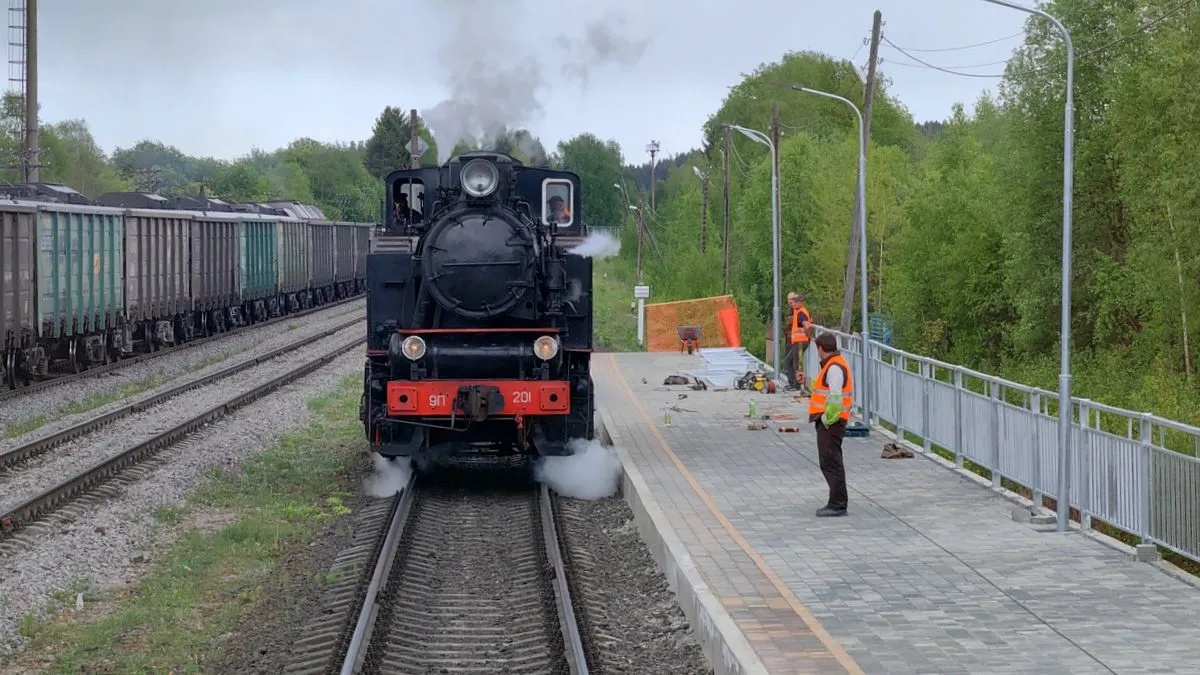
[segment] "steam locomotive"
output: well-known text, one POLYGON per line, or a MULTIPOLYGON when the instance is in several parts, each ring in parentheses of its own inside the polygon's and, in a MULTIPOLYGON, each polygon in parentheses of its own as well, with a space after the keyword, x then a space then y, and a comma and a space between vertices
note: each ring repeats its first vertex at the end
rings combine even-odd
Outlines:
POLYGON ((590 369, 592 346, 592 260, 569 252, 588 235, 580 217, 581 187, 577 174, 529 166, 506 154, 472 151, 452 158, 442 166, 393 171, 386 179, 386 194, 394 211, 373 238, 366 265, 368 337, 360 418, 373 449, 386 457, 419 458, 485 452, 549 455, 573 455, 571 439, 594 439, 594 392, 590 369))

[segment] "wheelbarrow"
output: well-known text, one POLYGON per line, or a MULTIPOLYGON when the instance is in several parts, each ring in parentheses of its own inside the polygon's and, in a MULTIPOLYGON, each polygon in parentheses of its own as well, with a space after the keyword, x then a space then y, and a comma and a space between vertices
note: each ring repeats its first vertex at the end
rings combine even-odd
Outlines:
POLYGON ((680 342, 680 352, 682 353, 685 349, 689 355, 699 351, 699 343, 702 331, 702 326, 677 326, 677 332, 680 342))

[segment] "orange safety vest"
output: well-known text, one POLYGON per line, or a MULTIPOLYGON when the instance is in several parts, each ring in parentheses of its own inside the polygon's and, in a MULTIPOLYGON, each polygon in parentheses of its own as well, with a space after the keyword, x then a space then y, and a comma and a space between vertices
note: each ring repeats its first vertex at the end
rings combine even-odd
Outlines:
POLYGON ((812 321, 806 307, 802 307, 793 309, 790 336, 790 343, 806 342, 810 339, 806 331, 799 326, 799 315, 803 311, 806 321, 812 321))
POLYGON ((839 414, 839 418, 843 421, 848 421, 850 417, 850 410, 853 404, 853 384, 849 365, 840 354, 835 354, 824 363, 818 376, 812 384, 810 402, 807 413, 811 416, 824 414, 826 407, 826 402, 829 390, 826 378, 829 368, 834 365, 842 366, 844 373, 844 384, 842 390, 842 409, 839 414))

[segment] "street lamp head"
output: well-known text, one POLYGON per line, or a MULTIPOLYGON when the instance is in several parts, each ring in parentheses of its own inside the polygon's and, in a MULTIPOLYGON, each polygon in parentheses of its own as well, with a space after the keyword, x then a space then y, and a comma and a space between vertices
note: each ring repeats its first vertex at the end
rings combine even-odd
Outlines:
POLYGON ((737 125, 729 124, 728 127, 759 143, 764 143, 765 136, 761 137, 753 130, 737 125))
POLYGON ((615 183, 613 184, 614 188, 615 188, 620 191, 622 188, 619 184, 615 183))
POLYGON ((807 89, 800 85, 792 84, 788 83, 774 82, 773 85, 780 88, 793 90, 798 91, 807 91, 807 89))
POLYGON ((699 178, 703 179, 705 178, 705 174, 697 167, 693 165, 692 167, 694 172, 699 178))

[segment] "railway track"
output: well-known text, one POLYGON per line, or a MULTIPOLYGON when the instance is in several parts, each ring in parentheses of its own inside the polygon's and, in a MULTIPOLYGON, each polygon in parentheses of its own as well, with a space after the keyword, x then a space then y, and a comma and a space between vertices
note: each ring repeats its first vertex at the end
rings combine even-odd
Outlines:
MULTIPOLYGON (((0 512, 0 556, 8 554, 21 543, 17 539, 35 530, 40 521, 58 510, 71 510, 65 518, 85 517, 87 505, 83 498, 95 495, 101 497, 114 496, 111 489, 104 493, 115 477, 138 478, 136 469, 142 467, 162 450, 180 443, 202 428, 317 370, 342 354, 364 344, 366 340, 364 336, 355 338, 266 382, 206 409, 143 441, 93 465, 6 512, 0 512)), ((133 403, 65 430, 9 451, 0 456, 0 467, 12 466, 44 452, 53 446, 92 432, 116 420, 162 403, 185 392, 228 377, 320 339, 327 338, 364 320, 360 317, 334 328, 192 382, 183 384, 145 400, 133 403)))
POLYGON ((121 419, 160 405, 185 393, 227 378, 335 334, 364 321, 362 316, 341 323, 322 332, 291 343, 251 359, 240 362, 204 377, 186 382, 144 399, 130 403, 57 432, 39 438, 7 451, 0 451, 0 471, 9 468, 38 456, 57 446, 93 432, 121 419))
POLYGON ((75 381, 102 376, 135 364, 145 362, 190 348, 210 343, 234 335, 240 335, 245 331, 257 329, 308 316, 359 300, 366 296, 361 295, 291 314, 285 315, 262 322, 245 326, 156 351, 142 354, 101 365, 92 367, 77 373, 52 373, 45 379, 12 389, 0 384, 0 402, 14 399, 75 381))
POLYGON ((439 672, 587 674, 590 656, 580 632, 563 555, 559 518, 547 487, 531 485, 527 477, 515 483, 502 471, 488 470, 469 479, 411 478, 398 497, 371 502, 360 514, 354 544, 337 560, 333 572, 342 578, 326 589, 322 604, 327 610, 306 627, 295 644, 287 673, 432 673, 439 672))

